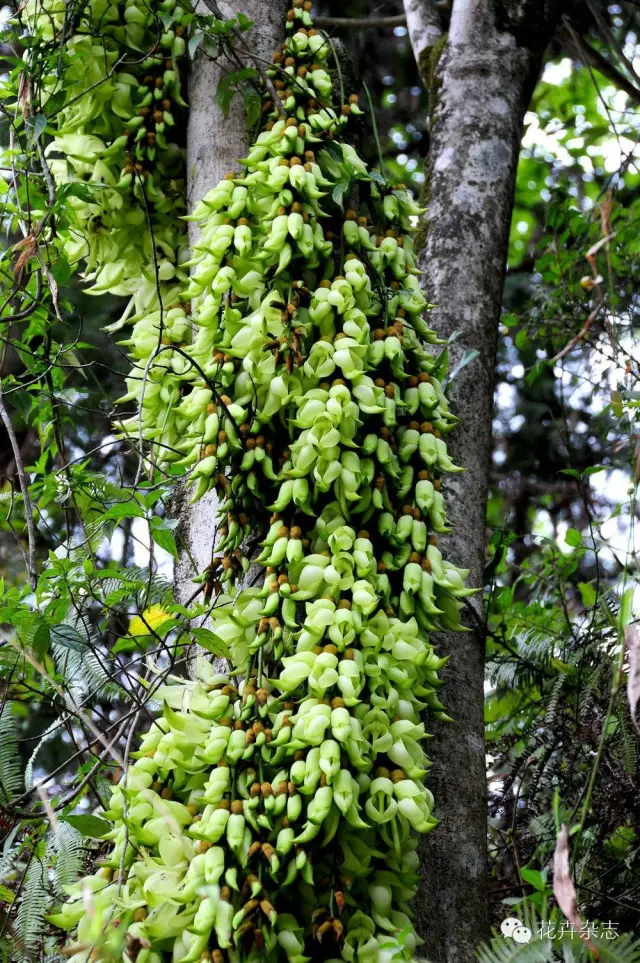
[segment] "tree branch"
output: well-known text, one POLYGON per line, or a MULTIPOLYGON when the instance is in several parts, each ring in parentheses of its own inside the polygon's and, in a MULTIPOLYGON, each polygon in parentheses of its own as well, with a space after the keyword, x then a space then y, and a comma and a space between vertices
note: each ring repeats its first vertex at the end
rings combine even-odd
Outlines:
POLYGON ((603 40, 617 55, 631 77, 635 79, 637 75, 634 65, 625 54, 624 48, 619 42, 595 5, 592 0, 587 0, 587 5, 594 18, 603 40))
POLYGON ((430 85, 429 70, 429 53, 442 36, 442 24, 440 14, 435 0, 404 0, 404 5, 408 30, 414 55, 422 81, 427 89, 430 85))
POLYGON ((314 17, 314 25, 323 28, 329 27, 350 28, 380 28, 406 25, 407 19, 404 14, 394 16, 363 18, 335 17, 314 17))
POLYGON ((571 41, 579 57, 585 64, 589 64, 623 91, 636 103, 640 103, 640 90, 629 80, 609 61, 595 48, 586 41, 573 29, 565 19, 565 27, 559 32, 571 41))
MULTIPOLYGON (((410 15, 405 2, 405 14, 376 17, 344 17, 322 16, 314 17, 314 24, 319 27, 326 28, 330 27, 345 28, 381 28, 408 25, 410 37, 412 34, 409 20, 410 15)), ((417 7, 422 5, 435 12, 435 16, 442 14, 450 15, 453 0, 413 0, 410 6, 417 7)), ((422 15, 423 19, 431 19, 433 14, 427 13, 422 15)))

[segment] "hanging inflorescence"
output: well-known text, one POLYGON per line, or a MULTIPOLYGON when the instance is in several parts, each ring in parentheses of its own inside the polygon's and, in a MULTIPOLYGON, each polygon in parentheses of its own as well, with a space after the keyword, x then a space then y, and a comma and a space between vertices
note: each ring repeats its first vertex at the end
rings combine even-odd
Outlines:
MULTIPOLYGON (((49 153, 57 183, 82 178, 92 189, 92 201, 78 195, 61 243, 82 263, 93 292, 131 296, 122 321, 134 325, 127 346, 134 364, 126 397, 139 407, 121 430, 144 443, 150 463, 173 473, 186 472, 195 499, 215 488, 221 514, 212 561, 202 578, 215 601, 210 624, 219 648, 229 652, 230 672, 222 676, 201 656, 192 682, 176 678, 160 692, 164 705, 110 801, 111 850, 95 873, 68 889, 69 899, 50 920, 69 931, 71 963, 118 960, 134 963, 266 960, 412 960, 417 944, 409 906, 417 885, 416 836, 435 827, 432 795, 425 786, 424 712, 446 719, 437 695, 439 659, 428 638, 431 630, 457 629, 466 573, 441 557, 437 536, 447 531, 441 475, 455 471, 442 436, 454 426, 428 345, 439 343, 426 324, 410 235, 421 212, 407 190, 367 167, 348 139, 353 116, 362 115, 356 94, 346 94, 330 41, 312 27, 308 2, 297 0, 287 17, 287 37, 268 72, 280 104, 264 96, 264 125, 243 162, 199 202, 191 215, 202 231, 187 263, 175 213, 184 167, 180 146, 170 139, 175 113, 184 106, 178 83, 185 10, 173 0, 150 4, 85 3, 81 20, 65 41, 65 59, 91 65, 104 82, 82 93, 93 80, 84 67, 64 76, 75 105, 62 113, 49 153), (241 587, 252 560, 265 570, 259 587, 241 587)), ((32 28, 44 43, 66 18, 33 2, 32 28)))

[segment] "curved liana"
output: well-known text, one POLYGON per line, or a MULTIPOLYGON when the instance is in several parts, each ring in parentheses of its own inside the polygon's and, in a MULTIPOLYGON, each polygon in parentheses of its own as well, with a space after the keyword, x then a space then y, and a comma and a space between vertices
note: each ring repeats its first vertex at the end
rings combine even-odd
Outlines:
MULTIPOLYGON (((454 471, 443 435, 455 426, 427 344, 439 343, 425 321, 411 238, 420 210, 407 190, 367 167, 349 141, 351 119, 362 114, 356 94, 345 95, 330 41, 312 26, 308 3, 297 0, 287 16, 287 36, 268 73, 280 104, 264 92, 263 126, 243 162, 200 201, 190 216, 202 229, 189 261, 185 261, 185 233, 174 226, 185 162, 168 135, 181 108, 178 61, 184 52, 184 8, 173 0, 155 4, 94 2, 81 8, 93 28, 102 17, 101 41, 83 31, 69 32, 64 57, 94 63, 102 83, 83 94, 91 78, 80 71, 64 80, 78 101, 61 114, 49 155, 56 181, 85 179, 92 195, 74 197, 75 220, 61 229, 61 244, 83 263, 92 290, 131 296, 121 323, 134 325, 126 344, 134 363, 126 399, 140 407, 121 429, 146 443, 153 464, 186 473, 195 499, 214 488, 219 496, 220 523, 212 564, 203 575, 216 599, 210 621, 217 648, 229 652, 230 672, 222 675, 202 656, 192 681, 175 678, 158 693, 164 704, 110 800, 111 850, 95 873, 68 889, 69 899, 49 920, 70 932, 67 954, 72 963, 189 963, 252 960, 340 960, 364 962, 414 958, 418 943, 409 906, 417 885, 416 835, 437 825, 427 787, 424 713, 446 718, 437 696, 439 659, 428 638, 433 629, 457 630, 466 573, 442 558, 437 540, 447 529, 441 475, 454 471), (260 587, 241 587, 252 560, 265 570, 260 587), (143 51, 134 64, 119 63, 121 49, 143 51), (249 546, 258 540, 262 551, 251 559, 249 546)), ((64 26, 59 1, 28 3, 36 37, 64 26)))

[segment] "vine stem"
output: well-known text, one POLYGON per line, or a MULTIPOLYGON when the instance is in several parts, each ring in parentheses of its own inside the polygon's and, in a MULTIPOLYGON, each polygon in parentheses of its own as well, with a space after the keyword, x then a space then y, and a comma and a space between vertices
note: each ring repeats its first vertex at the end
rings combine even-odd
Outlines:
POLYGON ((8 411, 5 404, 2 383, 0 379, 0 416, 8 435, 16 465, 19 483, 23 499, 28 540, 28 548, 25 560, 30 587, 35 591, 37 583, 36 556, 36 532, 33 517, 33 509, 18 440, 8 411))
POLYGON ((626 651, 624 641, 620 639, 620 651, 614 667, 612 685, 606 712, 603 722, 595 758, 591 770, 577 830, 576 829, 573 856, 575 861, 579 844, 587 819, 592 797, 600 767, 609 726, 609 721, 613 714, 615 700, 619 689, 622 670, 626 651))
POLYGON ((378 131, 376 119, 371 96, 368 86, 363 82, 363 87, 366 96, 370 114, 380 167, 380 173, 386 177, 385 173, 383 157, 378 131))

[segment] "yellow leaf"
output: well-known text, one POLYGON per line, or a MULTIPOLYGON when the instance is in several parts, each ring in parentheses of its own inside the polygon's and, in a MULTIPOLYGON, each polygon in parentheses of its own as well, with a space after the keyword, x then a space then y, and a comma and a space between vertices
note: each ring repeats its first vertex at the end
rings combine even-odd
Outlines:
POLYGON ((130 620, 129 631, 130 635, 135 636, 147 635, 156 630, 165 622, 173 617, 163 609, 161 605, 156 604, 145 610, 141 616, 135 616, 130 620))

